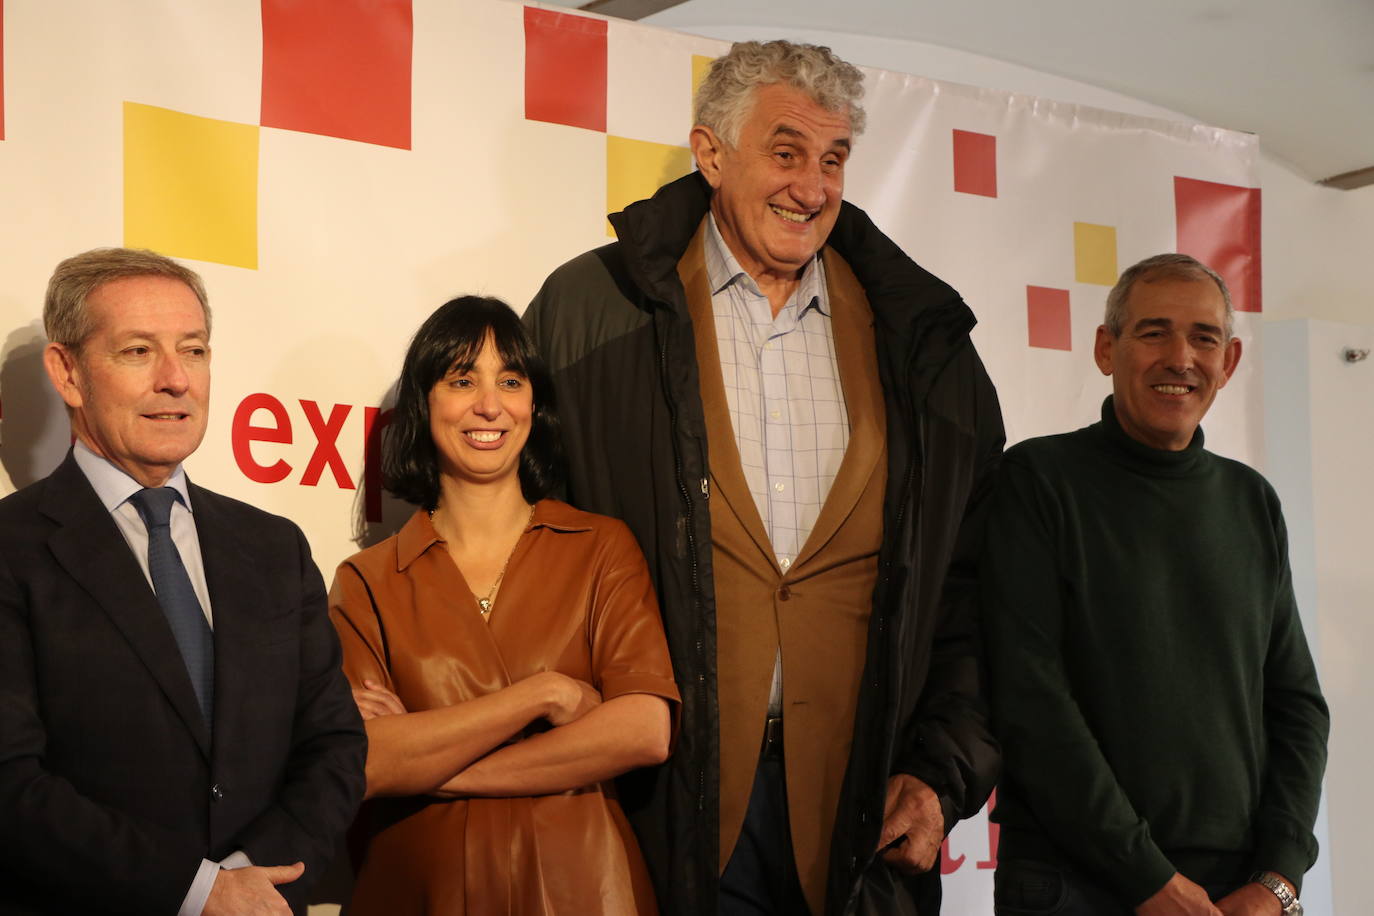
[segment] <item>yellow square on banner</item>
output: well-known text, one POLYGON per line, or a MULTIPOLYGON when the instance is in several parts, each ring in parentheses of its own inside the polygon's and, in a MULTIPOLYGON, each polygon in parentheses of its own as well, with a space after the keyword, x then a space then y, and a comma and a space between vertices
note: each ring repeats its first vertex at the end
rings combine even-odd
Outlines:
POLYGON ((1077 282, 1113 286, 1117 279, 1117 252, 1116 229, 1111 226, 1074 222, 1075 278, 1077 282))
MULTIPOLYGON (((690 150, 684 147, 607 135, 607 213, 613 213, 638 200, 649 197, 661 186, 689 172, 693 168, 690 150)), ((607 222, 608 235, 615 236, 614 230, 607 222)))
POLYGON ((696 93, 709 71, 713 58, 702 55, 692 55, 692 82, 691 91, 694 100, 696 93))
POLYGON ((257 239, 257 206, 259 126, 199 117, 153 106, 124 102, 124 245, 131 247, 145 247, 173 256, 256 269, 258 264, 257 239))

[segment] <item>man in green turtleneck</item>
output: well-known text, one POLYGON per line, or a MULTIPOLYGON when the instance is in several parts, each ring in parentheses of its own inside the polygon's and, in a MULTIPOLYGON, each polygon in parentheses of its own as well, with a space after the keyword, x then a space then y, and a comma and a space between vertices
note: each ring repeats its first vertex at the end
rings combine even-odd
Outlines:
POLYGON ((1166 253, 1129 267, 1108 296, 1105 323, 1097 331, 1094 359, 1114 385, 1098 423, 1072 433, 1029 440, 1007 451, 989 524, 983 568, 983 611, 996 733, 1003 745, 1005 768, 994 819, 1002 824, 995 894, 997 916, 1299 915, 1298 885, 1318 854, 1313 833, 1330 724, 1293 596, 1283 518, 1275 492, 1256 471, 1205 450, 1200 422, 1241 358, 1241 342, 1232 335, 1232 305, 1223 278, 1190 256, 1166 253))

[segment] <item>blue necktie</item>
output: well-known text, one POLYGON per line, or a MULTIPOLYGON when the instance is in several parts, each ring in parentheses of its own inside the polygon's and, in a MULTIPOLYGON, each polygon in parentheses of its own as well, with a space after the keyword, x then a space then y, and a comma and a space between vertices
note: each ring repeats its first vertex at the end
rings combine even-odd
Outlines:
POLYGON ((212 726, 214 675, 213 634, 204 614, 182 560, 171 538, 170 515, 172 504, 180 498, 175 488, 144 488, 129 498, 146 524, 148 535, 148 565, 156 595, 179 648, 207 726, 212 726))

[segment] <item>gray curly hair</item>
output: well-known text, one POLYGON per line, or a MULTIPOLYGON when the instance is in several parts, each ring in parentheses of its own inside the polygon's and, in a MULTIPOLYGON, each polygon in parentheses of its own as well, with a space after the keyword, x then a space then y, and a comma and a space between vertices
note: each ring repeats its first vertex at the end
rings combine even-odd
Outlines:
POLYGON ((1204 282, 1208 280, 1215 282, 1222 294, 1225 306, 1224 329, 1225 337, 1229 340, 1233 334, 1234 310, 1230 292, 1224 280, 1215 270, 1191 256, 1179 253, 1163 253, 1146 258, 1126 269, 1107 296, 1104 324, 1113 337, 1119 337, 1124 329, 1128 314, 1128 302, 1131 291, 1136 283, 1160 280, 1186 280, 1204 282))
POLYGON ((853 136, 861 135, 865 125, 865 114, 859 103, 864 93, 863 74, 854 66, 840 59, 827 47, 776 40, 765 42, 740 42, 733 44, 729 52, 713 61, 709 72, 696 93, 693 114, 695 124, 708 127, 732 147, 737 147, 741 129, 754 104, 754 90, 763 86, 784 83, 803 91, 822 107, 831 111, 848 113, 853 136))

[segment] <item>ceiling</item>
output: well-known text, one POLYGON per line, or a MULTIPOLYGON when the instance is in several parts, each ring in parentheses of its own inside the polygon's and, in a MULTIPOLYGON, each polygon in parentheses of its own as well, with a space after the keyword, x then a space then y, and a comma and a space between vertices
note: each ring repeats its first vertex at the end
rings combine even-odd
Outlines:
POLYGON ((1332 186, 1358 187, 1374 183, 1374 0, 1034 0, 843 0, 587 0, 562 4, 625 18, 643 18, 655 25, 688 32, 715 27, 759 27, 759 37, 767 37, 769 25, 917 41, 962 50, 1105 88, 1226 128, 1258 133, 1262 149, 1314 182, 1346 175, 1332 186))

